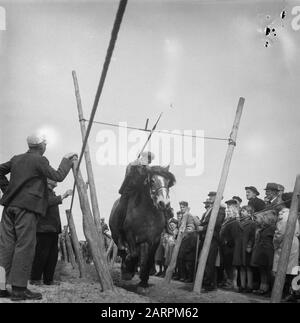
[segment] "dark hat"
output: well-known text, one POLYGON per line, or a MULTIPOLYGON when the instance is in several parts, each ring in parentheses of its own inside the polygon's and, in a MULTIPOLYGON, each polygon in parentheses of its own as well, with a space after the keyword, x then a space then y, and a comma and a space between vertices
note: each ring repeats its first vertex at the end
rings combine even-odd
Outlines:
POLYGON ((278 185, 278 190, 280 191, 284 191, 284 189, 285 189, 283 185, 279 184, 278 185))
POLYGON ((237 205, 238 203, 235 199, 231 199, 225 202, 225 203, 229 205, 233 205, 233 204, 237 205))
POLYGON ((179 205, 188 206, 188 202, 184 201, 181 201, 180 200, 179 205))
POLYGON ((250 190, 256 194, 257 196, 260 195, 260 194, 256 188, 257 187, 251 186, 247 186, 249 187, 245 187, 245 190, 250 190))
POLYGON ((213 191, 210 191, 208 194, 208 196, 216 196, 217 193, 213 191))
POLYGON ((278 184, 274 183, 267 183, 266 188, 263 190, 266 190, 279 191, 278 186, 278 184))
POLYGON ((239 196, 233 196, 232 199, 235 200, 239 201, 241 204, 242 200, 239 196))

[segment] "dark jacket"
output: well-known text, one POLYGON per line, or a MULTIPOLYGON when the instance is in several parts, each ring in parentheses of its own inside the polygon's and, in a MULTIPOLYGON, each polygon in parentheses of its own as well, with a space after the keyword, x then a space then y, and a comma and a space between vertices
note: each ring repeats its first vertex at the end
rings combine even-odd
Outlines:
POLYGON ((257 230, 255 241, 251 259, 251 265, 257 267, 262 267, 269 270, 272 270, 274 253, 273 239, 276 227, 273 225, 269 225, 264 227, 257 230))
POLYGON ((30 150, 23 154, 15 156, 9 161, 0 165, 0 187, 4 194, 0 202, 4 206, 15 206, 41 215, 45 215, 48 203, 48 199, 47 178, 51 179, 58 182, 62 182, 72 167, 72 162, 68 159, 63 158, 57 171, 51 167, 47 158, 40 155, 38 151, 30 150), (7 180, 6 175, 10 172, 10 181, 7 180))
POLYGON ((40 217, 38 221, 37 228, 37 232, 41 233, 52 232, 57 233, 61 233, 61 222, 59 213, 59 209, 58 204, 62 204, 62 200, 61 196, 56 196, 55 192, 53 190, 49 189, 48 190, 48 205, 45 217, 40 217))
POLYGON ((233 219, 223 224, 220 233, 220 238, 224 257, 230 255, 231 263, 227 265, 240 266, 250 266, 251 254, 247 252, 247 248, 253 248, 255 237, 255 232, 256 226, 254 222, 250 220, 246 220, 242 222, 235 219, 233 219))
POLYGON ((257 197, 254 198, 249 200, 248 202, 248 206, 249 206, 253 207, 254 211, 254 212, 258 212, 264 210, 266 206, 264 201, 261 199, 257 197))
MULTIPOLYGON (((221 206, 219 209, 215 226, 213 236, 214 239, 219 240, 219 234, 223 221, 224 223, 225 215, 225 208, 221 206)), ((201 236, 201 239, 204 239, 205 237, 208 226, 212 211, 213 208, 212 208, 206 212, 202 217, 201 221, 200 222, 200 226, 204 227, 204 229, 200 232, 201 236)))

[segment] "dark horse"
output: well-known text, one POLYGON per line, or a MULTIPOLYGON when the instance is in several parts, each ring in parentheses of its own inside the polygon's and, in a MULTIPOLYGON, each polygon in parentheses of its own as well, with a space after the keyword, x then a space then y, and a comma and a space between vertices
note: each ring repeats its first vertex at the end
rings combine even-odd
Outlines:
MULTIPOLYGON (((121 253, 122 261, 121 272, 122 270, 122 279, 128 280, 132 279, 136 271, 138 263, 140 267, 140 281, 139 286, 144 288, 148 287, 149 273, 154 264, 154 259, 155 253, 160 241, 161 234, 168 224, 167 217, 168 211, 170 207, 169 188, 175 184, 175 176, 169 171, 169 167, 152 166, 148 172, 146 179, 141 186, 129 199, 126 215, 123 226, 124 240, 126 247, 126 251, 121 253)), ((117 244, 119 232, 116 227, 118 222, 116 218, 117 214, 116 210, 119 200, 114 203, 111 213, 109 223, 113 239, 117 244)))

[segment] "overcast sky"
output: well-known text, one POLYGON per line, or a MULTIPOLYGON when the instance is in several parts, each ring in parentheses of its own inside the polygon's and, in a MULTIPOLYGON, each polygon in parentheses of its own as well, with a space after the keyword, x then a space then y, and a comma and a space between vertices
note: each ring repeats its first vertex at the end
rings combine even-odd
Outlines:
MULTIPOLYGON (((292 29, 292 10, 300 1, 188 1, 143 1, 129 0, 95 120, 114 123, 127 122, 129 126, 144 127, 147 117, 152 127, 160 112, 164 112, 157 129, 202 130, 206 136, 228 138, 232 125, 239 97, 246 97, 238 138, 224 195, 225 200, 239 194, 246 204, 244 186, 255 185, 263 196, 266 182, 282 183, 288 191, 293 189, 296 174, 299 173, 300 157, 299 143, 300 133, 299 121, 300 117, 300 65, 298 60, 300 52, 300 32, 292 29), (276 31, 276 36, 270 36, 272 46, 266 48, 262 29, 271 22, 276 31), (287 15, 284 20, 280 19, 280 12, 285 9, 287 15)), ((112 0, 95 2, 65 1, 0 1, 6 12, 6 31, 0 31, 0 162, 5 162, 15 155, 26 151, 26 136, 35 130, 43 128, 48 134, 50 143, 46 155, 52 165, 57 168, 62 156, 69 151, 81 152, 81 138, 71 71, 76 70, 79 82, 85 116, 88 120, 96 91, 118 3, 112 0)), ((203 203, 208 192, 217 188, 227 147, 226 141, 204 140, 204 172, 197 176, 186 176, 186 165, 174 166, 171 159, 171 168, 177 179, 177 184, 172 190, 172 206, 177 210, 179 200, 188 200, 193 214, 200 216, 204 212, 203 203)), ((125 172, 125 165, 105 166, 99 165, 97 158, 101 144, 98 139, 104 129, 114 132, 118 137, 118 129, 94 124, 89 141, 98 194, 101 215, 108 220, 111 207, 116 198, 125 172)), ((82 240, 81 215, 76 194, 74 213, 79 235, 82 240)), ((62 193, 73 185, 73 178, 71 173, 64 182, 58 186, 57 193, 62 193)), ((65 210, 70 204, 70 198, 60 207, 62 219, 65 224, 65 210)))

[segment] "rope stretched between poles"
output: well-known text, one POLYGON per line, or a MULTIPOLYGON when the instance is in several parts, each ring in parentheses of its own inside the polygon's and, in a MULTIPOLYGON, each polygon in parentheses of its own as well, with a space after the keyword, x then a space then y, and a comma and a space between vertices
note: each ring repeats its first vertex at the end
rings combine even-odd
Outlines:
MULTIPOLYGON (((120 0, 118 9, 111 34, 111 37, 104 62, 100 79, 99 83, 95 97, 93 106, 89 121, 86 132, 78 162, 78 165, 75 172, 75 179, 79 169, 83 156, 88 139, 90 133, 94 118, 98 105, 100 97, 102 92, 106 77, 110 63, 114 49, 118 34, 126 7, 128 0, 120 0)), ((71 202, 70 211, 72 210, 74 199, 76 183, 76 178, 74 181, 72 198, 71 202)))

